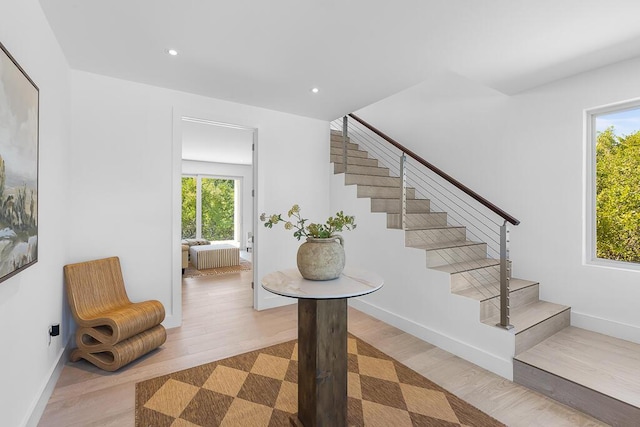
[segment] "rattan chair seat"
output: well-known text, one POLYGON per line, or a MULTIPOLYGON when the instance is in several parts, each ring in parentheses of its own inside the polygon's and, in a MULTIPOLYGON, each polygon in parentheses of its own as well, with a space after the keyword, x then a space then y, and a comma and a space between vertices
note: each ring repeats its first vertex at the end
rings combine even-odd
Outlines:
POLYGON ((118 256, 67 265, 64 269, 68 299, 72 314, 78 326, 76 333, 76 343, 78 347, 72 354, 71 361, 83 358, 105 370, 114 371, 163 344, 166 339, 166 332, 160 323, 164 320, 165 312, 163 305, 158 301, 154 300, 132 303, 127 296, 118 256))

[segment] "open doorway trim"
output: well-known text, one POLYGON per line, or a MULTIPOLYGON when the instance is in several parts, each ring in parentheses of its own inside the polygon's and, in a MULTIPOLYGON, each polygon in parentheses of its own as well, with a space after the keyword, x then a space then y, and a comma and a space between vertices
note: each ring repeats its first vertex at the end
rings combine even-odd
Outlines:
MULTIPOLYGON (((181 256, 180 244, 181 240, 181 187, 182 165, 182 122, 187 121, 244 130, 252 132, 253 145, 252 160, 253 176, 252 188, 247 190, 251 190, 253 195, 252 200, 252 229, 255 235, 258 219, 256 199, 257 199, 258 155, 258 129, 254 127, 222 122, 206 118, 210 114, 194 111, 186 111, 174 107, 173 113, 172 176, 172 216, 171 220, 172 240, 172 258, 171 303, 170 311, 173 321, 165 327, 178 327, 182 322, 182 295, 181 256)), ((255 309, 258 299, 258 285, 259 281, 257 277, 258 265, 258 242, 254 240, 252 258, 253 270, 253 305, 255 309)))

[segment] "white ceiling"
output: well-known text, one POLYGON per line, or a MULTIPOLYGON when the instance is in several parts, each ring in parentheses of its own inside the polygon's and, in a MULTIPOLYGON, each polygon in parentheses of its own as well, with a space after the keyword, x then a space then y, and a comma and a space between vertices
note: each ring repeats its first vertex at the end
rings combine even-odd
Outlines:
POLYGON ((253 131, 209 123, 204 121, 189 119, 182 119, 182 159, 189 160, 246 165, 252 164, 252 155, 253 131))
POLYGON ((628 0, 246 0, 39 0, 72 68, 306 116, 329 120, 358 109, 428 79, 437 79, 445 72, 454 72, 506 93, 511 94, 584 71, 640 55, 640 0, 628 0), (178 49, 179 55, 173 58, 166 54, 168 48, 178 49), (312 86, 321 89, 318 94, 310 93, 312 86))

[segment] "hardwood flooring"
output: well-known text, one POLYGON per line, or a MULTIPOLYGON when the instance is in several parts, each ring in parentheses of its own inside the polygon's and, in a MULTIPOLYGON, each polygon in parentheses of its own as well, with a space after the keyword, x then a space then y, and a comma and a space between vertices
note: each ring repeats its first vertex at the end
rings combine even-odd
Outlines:
MULTIPOLYGON (((252 309, 251 271, 221 276, 207 276, 183 280, 183 326, 169 330, 167 341, 161 348, 115 373, 103 372, 84 361, 66 364, 39 424, 42 427, 111 427, 123 427, 134 426, 134 395, 136 382, 197 365, 296 338, 297 330, 297 309, 295 305, 259 312, 252 309)), ((354 309, 349 308, 349 331, 489 414, 510 426, 603 426, 601 422, 500 377, 354 309)))

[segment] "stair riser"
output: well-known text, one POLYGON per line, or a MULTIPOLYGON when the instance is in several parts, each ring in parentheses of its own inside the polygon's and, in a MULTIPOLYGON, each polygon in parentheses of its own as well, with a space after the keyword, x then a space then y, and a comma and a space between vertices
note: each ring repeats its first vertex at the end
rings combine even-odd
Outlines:
POLYGON ((592 416, 612 426, 637 426, 640 419, 640 408, 636 407, 604 394, 533 366, 518 360, 514 360, 514 368, 513 379, 515 383, 534 390, 555 400, 592 416))
POLYGON ((390 187, 399 188, 401 185, 401 179, 396 177, 387 177, 375 176, 361 175, 351 174, 350 172, 345 175, 345 185, 353 185, 355 184, 369 186, 386 187, 390 187))
POLYGON ((466 231, 464 227, 449 227, 449 228, 421 230, 405 230, 405 246, 410 247, 418 246, 427 243, 436 243, 445 242, 462 241, 466 240, 466 231))
MULTIPOLYGON (((343 138, 342 133, 333 133, 333 131, 329 139, 333 142, 334 141, 338 141, 342 142, 343 138)), ((351 139, 351 137, 349 136, 347 136, 347 141, 348 143, 351 139)))
MULTIPOLYGON (((401 210, 399 200, 381 199, 371 199, 371 212, 385 212, 389 214, 398 214, 401 210)), ((407 200, 407 213, 426 213, 430 211, 430 201, 425 199, 418 199, 416 200, 407 200)))
MULTIPOLYGON (((339 141, 335 140, 332 139, 331 144, 332 145, 330 145, 332 149, 336 148, 342 150, 343 146, 342 140, 340 139, 339 141)), ((347 149, 350 150, 359 150, 359 148, 358 144, 348 142, 347 145, 347 149)))
MULTIPOLYGON (((499 286, 500 278, 500 266, 498 264, 464 272, 453 275, 451 281, 452 291, 459 291, 470 287, 483 288, 489 286, 499 286)), ((511 279, 511 268, 508 268, 508 275, 511 279)))
MULTIPOLYGON (((365 151, 348 149, 347 152, 347 157, 369 158, 368 157, 368 153, 365 151)), ((333 157, 333 155, 343 156, 343 152, 342 148, 337 148, 331 147, 330 153, 333 157)))
POLYGON ((474 245, 463 246, 426 251, 426 263, 427 267, 433 267, 481 259, 485 259, 487 256, 487 245, 481 242, 480 244, 474 245))
MULTIPOLYGON (((357 192, 357 197, 362 198, 368 198, 391 199, 397 199, 397 203, 400 204, 399 200, 402 195, 402 188, 368 186, 358 185, 357 192)), ((407 188, 407 198, 412 200, 415 196, 415 189, 411 188, 407 188)))
MULTIPOLYGON (((347 157, 347 165, 357 165, 374 167, 378 167, 378 160, 376 159, 360 157, 347 157)), ((335 164, 342 164, 343 160, 342 154, 338 155, 334 155, 332 154, 329 160, 335 164)))
MULTIPOLYGON (((468 288, 482 289, 491 286, 496 287, 500 280, 500 270, 499 266, 489 266, 482 268, 454 274, 451 275, 451 289, 453 293, 458 292, 468 288)), ((490 294, 495 296, 495 293, 490 294)))
MULTIPOLYGON (((447 226, 447 214, 442 212, 434 212, 432 213, 407 213, 405 224, 406 229, 411 229, 442 226, 447 226)), ((387 228, 402 229, 402 215, 398 213, 399 214, 387 214, 387 228)))
POLYGON ((516 355, 530 348, 566 327, 570 326, 570 308, 562 312, 539 323, 521 332, 516 332, 516 344, 515 353, 516 355))
MULTIPOLYGON (((539 300, 539 285, 535 284, 527 287, 516 290, 510 292, 509 297, 509 303, 510 309, 518 308, 527 304, 533 303, 539 300)), ((480 307, 480 321, 483 321, 492 317, 500 315, 500 299, 499 295, 495 297, 481 302, 480 307)))
MULTIPOLYGON (((389 176, 389 169, 387 168, 374 167, 354 165, 348 164, 348 171, 350 174, 354 174, 374 176, 389 176)), ((342 164, 334 163, 334 174, 343 173, 344 169, 342 164)))

